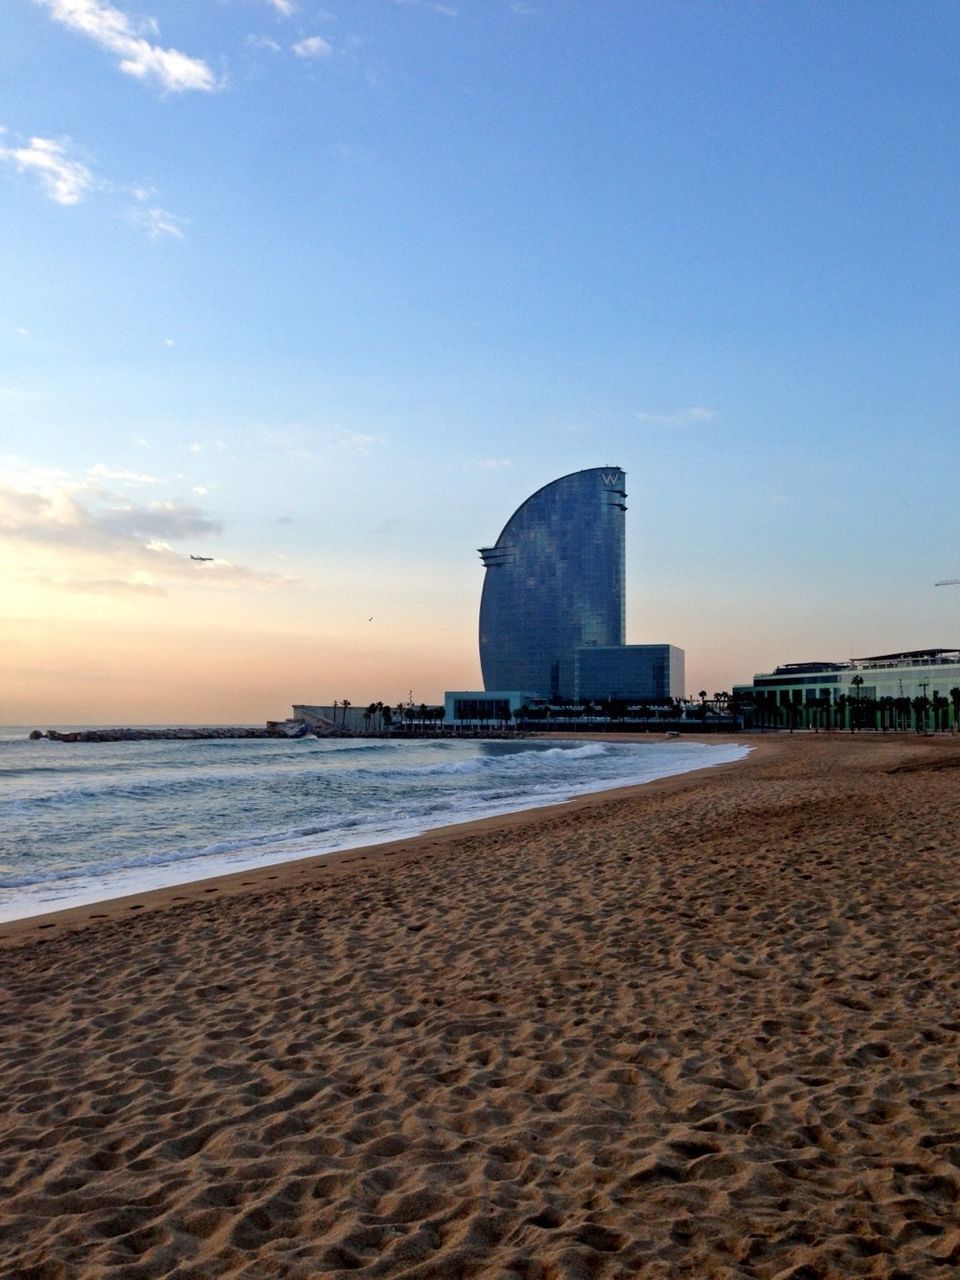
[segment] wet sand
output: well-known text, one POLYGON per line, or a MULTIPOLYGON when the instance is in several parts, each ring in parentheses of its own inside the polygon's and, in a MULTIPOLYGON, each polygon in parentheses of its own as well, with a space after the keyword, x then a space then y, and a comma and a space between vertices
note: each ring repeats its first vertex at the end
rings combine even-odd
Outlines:
POLYGON ((4 981, 0 1030, 0 1274, 26 1280, 116 1277, 524 1277, 768 1277, 780 1280, 948 1276, 960 1261, 960 742, 897 736, 771 736, 745 762, 422 837, 0 926, 4 981))

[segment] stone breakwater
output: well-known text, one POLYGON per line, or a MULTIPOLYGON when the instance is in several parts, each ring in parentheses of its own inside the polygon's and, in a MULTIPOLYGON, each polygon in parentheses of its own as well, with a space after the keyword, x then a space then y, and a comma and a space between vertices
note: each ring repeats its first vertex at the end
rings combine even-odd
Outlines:
POLYGON ((299 738, 309 735, 320 737, 343 737, 352 736, 349 730, 333 725, 308 725, 302 720, 267 721, 265 726, 170 727, 162 728, 104 728, 70 731, 59 731, 51 729, 45 731, 33 730, 29 735, 30 740, 47 739, 60 742, 98 742, 109 743, 126 741, 229 739, 266 738, 299 738))

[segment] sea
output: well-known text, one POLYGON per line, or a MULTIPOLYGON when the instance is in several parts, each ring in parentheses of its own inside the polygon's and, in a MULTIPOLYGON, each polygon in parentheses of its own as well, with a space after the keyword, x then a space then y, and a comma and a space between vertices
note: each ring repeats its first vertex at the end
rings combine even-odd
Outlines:
POLYGON ((749 748, 678 740, 642 742, 444 739, 227 739, 101 743, 68 743, 28 739, 28 728, 0 728, 0 921, 29 917, 79 905, 418 834, 437 827, 557 803, 582 795, 742 759, 749 748))

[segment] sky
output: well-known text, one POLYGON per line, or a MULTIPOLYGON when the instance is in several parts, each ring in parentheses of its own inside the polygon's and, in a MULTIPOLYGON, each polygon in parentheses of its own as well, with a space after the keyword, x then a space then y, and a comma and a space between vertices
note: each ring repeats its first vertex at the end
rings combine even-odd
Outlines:
POLYGON ((492 544, 516 506, 545 483, 580 468, 617 464, 627 471, 627 642, 682 646, 689 692, 724 690, 782 662, 857 657, 909 648, 960 645, 960 588, 933 584, 960 575, 960 162, 960 8, 951 0, 328 0, 0 0, 0 722, 17 724, 258 722, 287 715, 293 702, 439 701, 445 688, 480 688, 477 618, 483 573, 476 548, 492 544))

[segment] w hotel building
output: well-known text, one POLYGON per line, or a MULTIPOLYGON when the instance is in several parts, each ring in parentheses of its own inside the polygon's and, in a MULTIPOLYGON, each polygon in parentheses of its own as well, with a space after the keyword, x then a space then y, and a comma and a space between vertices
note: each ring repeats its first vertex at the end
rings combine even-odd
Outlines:
POLYGON ((486 691, 519 691, 536 699, 659 701, 684 695, 683 651, 669 644, 625 645, 625 472, 612 465, 574 472, 539 489, 513 513, 494 545, 479 551, 486 570, 480 609, 479 643, 483 680, 486 691))

